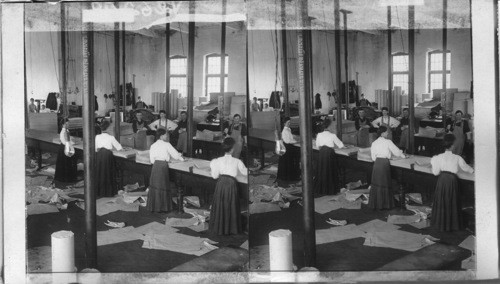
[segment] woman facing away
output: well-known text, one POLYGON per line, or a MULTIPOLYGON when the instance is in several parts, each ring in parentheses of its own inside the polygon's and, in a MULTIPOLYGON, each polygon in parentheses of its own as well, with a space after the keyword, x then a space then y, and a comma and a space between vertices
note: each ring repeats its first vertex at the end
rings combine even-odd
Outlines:
POLYGON ((225 155, 222 157, 212 160, 210 164, 212 178, 217 179, 217 181, 211 208, 209 226, 209 230, 211 234, 220 235, 238 234, 242 232, 240 204, 240 199, 238 185, 236 178, 239 172, 246 176, 247 174, 247 169, 241 160, 232 156, 234 150, 235 142, 233 138, 229 137, 224 139, 222 145, 225 155))
POLYGON ((432 157, 431 162, 433 175, 438 176, 434 196, 432 208, 431 226, 435 227, 441 231, 453 231, 462 229, 463 226, 462 221, 460 195, 457 173, 461 169, 466 172, 473 173, 473 168, 466 164, 462 157, 452 152, 456 139, 453 134, 446 134, 443 139, 443 144, 445 152, 436 156, 432 157))
POLYGON ((115 160, 112 152, 113 148, 119 151, 123 150, 123 148, 119 142, 115 138, 115 137, 105 132, 111 124, 105 119, 97 129, 97 134, 95 138, 95 145, 96 153, 94 173, 96 181, 96 195, 102 197, 112 197, 117 193, 116 176, 115 160))
POLYGON ((373 167, 370 193, 368 206, 373 209, 390 209, 394 207, 394 196, 392 188, 392 182, 390 164, 389 159, 393 156, 408 158, 391 140, 387 138, 389 134, 389 129, 385 126, 380 126, 378 132, 379 138, 372 143, 371 150, 371 156, 373 161, 375 162, 373 167))

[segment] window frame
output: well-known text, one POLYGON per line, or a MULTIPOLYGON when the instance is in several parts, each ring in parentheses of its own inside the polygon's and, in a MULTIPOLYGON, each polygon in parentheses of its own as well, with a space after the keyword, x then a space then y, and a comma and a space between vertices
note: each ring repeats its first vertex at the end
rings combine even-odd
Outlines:
MULTIPOLYGON (((391 72, 392 79, 392 83, 394 89, 395 86, 394 81, 394 75, 407 75, 408 77, 408 85, 406 89, 407 91, 406 95, 408 95, 409 85, 409 53, 401 52, 396 52, 391 55, 392 56, 391 61, 392 65, 391 68, 392 74, 391 72), (405 70, 407 71, 394 71, 394 57, 396 57, 397 56, 407 56, 408 64, 408 68, 405 70)), ((402 90, 406 90, 402 87, 401 85, 402 90)))
MULTIPOLYGON (((427 89, 429 93, 432 93, 431 84, 431 76, 434 74, 438 74, 442 76, 443 73, 442 64, 439 66, 441 66, 439 70, 432 70, 431 67, 431 59, 432 55, 437 54, 441 54, 441 58, 444 50, 437 49, 439 50, 435 50, 428 52, 427 59, 427 85, 428 85, 427 89)), ((449 73, 450 80, 447 80, 447 85, 449 84, 451 87, 451 50, 446 50, 446 54, 450 54, 450 61, 449 68, 447 67, 445 71, 446 75, 448 75, 449 73)), ((442 90, 442 85, 441 88, 442 90)))
MULTIPOLYGON (((208 88, 208 79, 216 77, 219 78, 221 77, 220 71, 216 74, 209 74, 208 70, 209 66, 209 60, 210 58, 219 57, 221 60, 221 54, 219 53, 212 53, 205 56, 205 79, 204 77, 205 85, 205 89, 204 91, 205 97, 209 97, 208 88)), ((225 68, 224 70, 225 74, 224 75, 225 81, 227 80, 228 82, 228 70, 229 68, 225 68)), ((225 56, 226 58, 225 65, 227 61, 227 63, 228 67, 229 67, 228 60, 229 60, 229 56, 226 52, 225 56)), ((225 91, 227 89, 227 85, 225 85, 224 87, 225 91)))
POLYGON ((187 97, 187 56, 181 55, 174 55, 169 57, 169 69, 170 67, 169 74, 169 84, 170 90, 167 92, 171 93, 170 92, 172 89, 172 84, 171 79, 174 78, 185 78, 186 82, 186 93, 184 94, 181 93, 182 97, 187 97), (172 59, 185 59, 186 61, 186 70, 184 74, 172 74, 171 70, 172 66, 172 59))

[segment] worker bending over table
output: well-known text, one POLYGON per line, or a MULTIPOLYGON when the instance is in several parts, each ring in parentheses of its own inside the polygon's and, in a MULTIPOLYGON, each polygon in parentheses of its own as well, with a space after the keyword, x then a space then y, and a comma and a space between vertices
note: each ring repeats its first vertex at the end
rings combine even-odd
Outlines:
POLYGON ((117 192, 115 160, 112 151, 113 147, 120 152, 123 148, 119 142, 112 136, 107 133, 106 132, 110 124, 108 121, 104 120, 100 125, 96 127, 95 147, 96 151, 94 174, 96 182, 95 187, 96 195, 100 197, 113 197, 117 192))
POLYGON ((338 187, 338 171, 335 156, 334 145, 340 148, 344 148, 345 147, 341 140, 334 133, 330 132, 329 127, 332 121, 328 118, 324 120, 322 127, 323 131, 317 134, 316 141, 316 145, 319 150, 318 163, 316 168, 317 170, 314 182, 314 190, 315 194, 328 195, 336 194, 340 191, 338 187))
POLYGON ((382 126, 385 126, 388 130, 387 139, 391 140, 393 139, 393 135, 392 133, 395 128, 399 126, 400 123, 396 118, 389 116, 389 112, 387 107, 382 107, 382 116, 377 118, 372 122, 372 126, 376 128, 378 128, 382 126))
POLYGON ((210 164, 211 174, 214 179, 218 179, 215 190, 211 207, 209 226, 210 233, 218 235, 238 234, 242 232, 241 216, 238 185, 236 178, 239 172, 246 176, 247 174, 247 169, 241 160, 233 157, 233 153, 235 144, 235 139, 228 137, 223 140, 222 147, 225 153, 225 156, 212 160, 210 164))
POLYGON ((392 188, 392 182, 390 164, 389 159, 393 156, 407 158, 407 156, 388 138, 390 131, 385 125, 381 125, 378 129, 379 138, 372 143, 371 150, 371 157, 374 162, 369 199, 369 207, 373 209, 390 209, 394 207, 394 196, 392 188))
POLYGON ((432 171, 434 175, 439 176, 437 181, 432 208, 432 212, 431 225, 441 231, 452 231, 461 230, 463 227, 462 217, 461 213, 462 209, 460 199, 460 192, 457 174, 460 168, 465 172, 474 173, 473 168, 466 164, 463 158, 453 153, 452 150, 456 140, 454 134, 445 134, 443 141, 445 152, 431 158, 432 171))
POLYGON ((278 170, 277 174, 277 178, 284 181, 291 180, 295 181, 301 179, 300 162, 300 148, 292 145, 299 142, 297 138, 292 134, 290 127, 290 117, 284 117, 284 126, 281 134, 283 143, 284 143, 286 151, 283 155, 279 157, 278 170))
POLYGON ((172 210, 172 197, 170 189, 169 168, 168 163, 173 159, 184 161, 181 153, 180 153, 167 141, 168 135, 165 129, 158 129, 156 132, 156 137, 157 141, 151 145, 150 152, 150 161, 153 165, 151 172, 146 209, 152 212, 167 212, 172 210))

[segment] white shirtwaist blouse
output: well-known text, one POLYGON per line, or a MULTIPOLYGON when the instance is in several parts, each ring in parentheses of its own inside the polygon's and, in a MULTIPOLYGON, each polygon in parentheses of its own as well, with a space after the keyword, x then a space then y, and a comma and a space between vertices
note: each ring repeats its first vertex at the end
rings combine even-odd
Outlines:
POLYGON ((371 150, 371 157, 374 162, 377 158, 385 158, 389 159, 393 156, 398 156, 404 158, 405 158, 403 151, 398 148, 392 141, 387 139, 383 137, 380 137, 372 143, 371 150))
POLYGON ((291 144, 297 143, 299 141, 296 141, 292 133, 290 128, 285 126, 282 131, 282 139, 284 143, 291 144))
POLYGON ((232 158, 231 154, 226 153, 223 157, 218 158, 211 161, 210 166, 211 170, 211 174, 214 179, 217 179, 221 175, 228 175, 233 177, 237 177, 238 171, 243 175, 247 176, 247 169, 241 160, 233 157, 232 158))
POLYGON ((171 158, 183 161, 182 155, 169 143, 162 140, 159 140, 150 146, 150 161, 153 165, 156 160, 161 161, 165 161, 169 162, 171 158))
POLYGON ((328 131, 324 131, 322 132, 317 134, 316 141, 316 145, 318 149, 322 147, 322 146, 326 146, 332 148, 334 148, 334 144, 338 146, 339 148, 343 148, 345 147, 343 143, 337 136, 337 135, 332 133, 328 131))
POLYGON ((177 128, 177 124, 172 121, 168 119, 160 119, 156 120, 148 126, 154 130, 160 127, 160 124, 163 128, 164 126, 168 131, 172 131, 176 129, 177 128))
POLYGON ((447 150, 443 153, 438 155, 431 158, 432 171, 435 176, 440 175, 441 171, 445 171, 450 172, 456 174, 461 169, 466 172, 472 173, 474 172, 473 168, 466 164, 463 158, 458 155, 452 153, 452 151, 447 150))
POLYGON ((100 148, 105 148, 109 150, 113 150, 113 146, 116 150, 122 150, 123 148, 120 143, 116 140, 114 136, 112 136, 107 133, 104 133, 96 135, 95 140, 95 147, 96 151, 100 148))

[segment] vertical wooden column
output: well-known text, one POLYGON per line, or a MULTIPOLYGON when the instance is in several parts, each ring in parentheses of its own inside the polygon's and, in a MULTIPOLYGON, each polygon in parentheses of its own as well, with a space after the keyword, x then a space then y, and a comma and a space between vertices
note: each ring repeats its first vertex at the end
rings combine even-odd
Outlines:
POLYGON ((114 71, 115 69, 115 120, 114 118, 115 124, 115 138, 120 142, 120 102, 121 94, 119 89, 120 85, 120 43, 119 38, 120 34, 119 30, 120 28, 119 23, 114 23, 114 52, 115 66, 114 71))
MULTIPOLYGON (((226 22, 223 21, 221 24, 221 49, 220 56, 221 60, 220 73, 220 93, 224 98, 225 86, 225 65, 226 59, 225 61, 226 47, 226 22)), ((226 9, 226 4, 227 0, 223 0, 222 3, 222 15, 223 19, 225 19, 226 9)), ((224 128, 224 123, 223 125, 224 118, 222 114, 220 118, 220 130, 223 134, 224 128)), ((240 114, 242 117, 246 117, 244 114, 240 114)), ((221 114, 223 113, 222 110, 219 110, 221 114)))
POLYGON ((168 117, 172 118, 172 114, 170 111, 170 79, 170 23, 166 23, 166 30, 165 47, 166 45, 165 54, 165 76, 166 78, 165 83, 166 97, 165 101, 165 105, 164 107, 168 117))
POLYGON ((388 81, 389 101, 388 99, 389 105, 389 110, 392 110, 392 102, 393 82, 393 78, 392 74, 393 70, 392 46, 392 32, 391 28, 392 22, 392 17, 391 6, 387 6, 387 21, 388 43, 388 81))
MULTIPOLYGON (((344 92, 345 90, 346 108, 346 116, 348 115, 349 107, 349 83, 348 62, 348 48, 347 19, 347 15, 351 13, 352 12, 342 9, 339 11, 343 14, 344 42, 344 58, 345 76, 346 82, 344 92)), ((342 136, 339 136, 339 139, 342 139, 342 136)))
POLYGON ((341 85, 342 81, 341 76, 341 65, 340 42, 340 15, 339 0, 334 0, 334 6, 335 28, 335 53, 336 73, 337 95, 337 135, 341 140, 342 134, 342 108, 341 89, 341 85))
POLYGON ((188 156, 192 156, 193 132, 194 128, 193 117, 193 111, 194 89, 194 66, 195 44, 195 23, 194 21, 195 5, 194 1, 190 1, 189 6, 189 13, 192 19, 189 23, 188 40, 188 66, 187 82, 188 86, 187 103, 188 114, 187 121, 187 148, 188 156))
POLYGON ((123 97, 123 103, 124 117, 125 115, 125 111, 127 103, 126 101, 127 95, 126 97, 127 92, 126 87, 126 38, 125 23, 122 23, 122 34, 121 38, 122 42, 122 79, 123 87, 122 91, 123 97))
POLYGON ((305 234, 304 239, 304 248, 305 266, 315 266, 316 254, 315 228, 314 219, 315 210, 314 212, 313 184, 312 179, 313 175, 312 166, 312 137, 311 100, 310 85, 311 79, 309 70, 310 66, 310 45, 305 41, 311 35, 310 26, 307 1, 300 1, 299 25, 304 29, 297 34, 298 48, 298 67, 299 89, 299 119, 301 151, 304 211, 303 217, 305 234))
POLYGON ((281 0, 281 19, 282 25, 281 36, 282 62, 282 74, 283 88, 282 86, 284 104, 285 104, 284 108, 285 116, 289 117, 290 115, 289 90, 288 89, 289 84, 288 81, 288 63, 287 65, 288 59, 287 52, 286 19, 286 0, 281 0))
POLYGON ((66 18, 65 3, 61 1, 60 5, 61 29, 60 33, 61 45, 61 78, 62 82, 60 98, 63 106, 63 117, 68 117, 67 98, 67 71, 66 48, 66 18))
MULTIPOLYGON (((493 13, 494 15, 493 19, 494 23, 494 44, 495 82, 495 104, 497 108, 495 120, 497 122, 495 130, 497 137, 500 137, 500 115, 498 109, 500 109, 500 65, 499 42, 500 38, 499 25, 499 20, 498 13, 499 11, 498 0, 494 0, 494 6, 493 13)), ((497 165, 500 165, 500 152, 497 150, 497 165)), ((500 184, 500 175, 497 174, 496 178, 497 188, 500 184)), ((497 139, 497 149, 500 149, 500 139, 497 139)), ((500 196, 497 194, 497 207, 500 203, 500 196)), ((500 213, 497 209, 497 220, 500 220, 500 213)), ((497 244, 500 248, 500 238, 498 238, 497 244)), ((500 227, 500 222, 497 221, 498 225, 496 226, 500 227)))
POLYGON ((407 152, 414 154, 414 126, 413 122, 415 115, 414 105, 415 105, 415 56, 415 10, 414 6, 408 6, 409 34, 409 92, 408 96, 409 114, 410 123, 409 124, 408 136, 409 146, 407 152))
POLYGON ((446 103, 447 97, 446 99, 447 89, 447 78, 446 74, 447 66, 446 62, 447 60, 447 10, 448 2, 447 0, 443 0, 442 17, 443 17, 442 40, 442 52, 443 50, 442 57, 442 71, 443 69, 442 78, 442 83, 443 95, 445 96, 444 101, 445 104, 442 106, 444 110, 443 113, 443 127, 446 128, 446 117, 447 119, 446 103))
MULTIPOLYGON (((84 162, 84 186, 85 208, 85 243, 86 267, 92 268, 96 268, 97 264, 97 247, 96 224, 96 197, 94 184, 95 184, 93 173, 95 160, 95 141, 94 137, 95 133, 94 126, 94 104, 95 100, 94 95, 94 48, 93 23, 85 23, 83 27, 82 37, 83 53, 83 140, 84 162)), ((90 3, 87 3, 87 9, 91 9, 90 3)))

